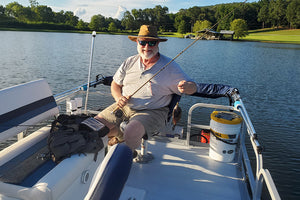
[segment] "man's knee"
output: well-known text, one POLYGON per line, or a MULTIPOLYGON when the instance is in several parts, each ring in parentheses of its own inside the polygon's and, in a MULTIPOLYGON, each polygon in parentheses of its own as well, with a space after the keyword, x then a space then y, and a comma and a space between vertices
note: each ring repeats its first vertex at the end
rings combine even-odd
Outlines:
POLYGON ((141 142, 141 140, 145 133, 145 130, 143 124, 136 120, 133 120, 129 122, 124 130, 124 138, 125 142, 131 149, 135 149, 138 148, 141 142))

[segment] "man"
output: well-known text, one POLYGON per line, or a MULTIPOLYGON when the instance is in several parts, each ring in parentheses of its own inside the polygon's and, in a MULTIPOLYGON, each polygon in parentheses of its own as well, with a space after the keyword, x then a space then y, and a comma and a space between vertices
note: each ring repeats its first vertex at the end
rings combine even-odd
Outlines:
POLYGON ((137 43, 137 47, 138 55, 132 56, 126 59, 119 68, 115 74, 111 86, 111 92, 116 102, 98 114, 95 118, 105 124, 110 130, 109 137, 116 136, 120 136, 119 126, 121 121, 113 114, 116 109, 121 109, 124 114, 122 120, 128 121, 123 131, 123 137, 126 144, 133 150, 139 147, 142 137, 146 134, 150 134, 164 126, 166 121, 169 110, 168 106, 174 93, 179 94, 194 94, 197 90, 197 86, 182 70, 177 63, 173 62, 169 64, 166 68, 157 74, 154 78, 149 81, 148 80, 167 64, 171 59, 159 53, 159 43, 168 40, 158 37, 156 27, 149 25, 141 25, 138 36, 128 36, 129 39, 137 43), (141 87, 144 83, 145 85, 141 87))

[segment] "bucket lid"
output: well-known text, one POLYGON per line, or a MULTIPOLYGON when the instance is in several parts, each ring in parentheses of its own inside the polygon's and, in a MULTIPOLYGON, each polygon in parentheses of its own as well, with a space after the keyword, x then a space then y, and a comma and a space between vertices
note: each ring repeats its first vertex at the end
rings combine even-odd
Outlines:
POLYGON ((213 111, 211 115, 211 119, 219 123, 226 124, 240 124, 242 121, 242 117, 237 114, 233 112, 223 111, 213 111))

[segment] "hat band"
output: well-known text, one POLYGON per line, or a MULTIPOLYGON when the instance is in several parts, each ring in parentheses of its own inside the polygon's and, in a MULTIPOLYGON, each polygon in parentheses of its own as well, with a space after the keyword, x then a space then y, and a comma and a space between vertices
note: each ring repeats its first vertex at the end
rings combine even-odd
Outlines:
POLYGON ((158 38, 158 36, 146 35, 138 35, 138 37, 149 37, 158 38))

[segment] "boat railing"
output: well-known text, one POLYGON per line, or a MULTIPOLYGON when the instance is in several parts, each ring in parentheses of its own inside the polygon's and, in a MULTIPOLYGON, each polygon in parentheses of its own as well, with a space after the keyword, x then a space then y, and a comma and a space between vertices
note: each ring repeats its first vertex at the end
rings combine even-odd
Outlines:
MULTIPOLYGON (((57 103, 59 103, 65 100, 71 96, 75 95, 77 93, 82 91, 86 91, 87 89, 87 84, 83 84, 83 85, 78 86, 74 88, 64 91, 55 95, 53 95, 57 103)), ((90 81, 90 86, 88 87, 92 87, 99 83, 96 82, 98 81, 92 81, 91 83, 90 81)))
POLYGON ((281 198, 280 197, 272 178, 268 170, 263 168, 262 148, 259 142, 258 143, 257 135, 250 119, 243 103, 241 99, 235 102, 234 106, 229 106, 213 104, 201 103, 196 103, 189 109, 188 116, 187 132, 186 141, 187 146, 191 145, 190 144, 191 130, 192 127, 196 128, 205 129, 210 129, 209 125, 195 124, 192 123, 192 115, 193 111, 197 108, 210 108, 214 109, 227 110, 239 112, 243 119, 243 122, 241 130, 240 139, 239 137, 240 145, 237 161, 240 164, 243 176, 244 181, 248 181, 250 186, 252 199, 261 199, 263 184, 264 182, 269 192, 270 197, 277 200, 281 198), (255 176, 253 173, 245 142, 246 132, 249 135, 253 150, 255 154, 256 162, 256 169, 255 176))
POLYGON ((75 95, 80 92, 85 91, 87 91, 88 88, 95 87, 100 84, 107 85, 109 81, 110 77, 105 77, 100 74, 96 76, 96 80, 89 82, 89 86, 87 83, 85 84, 80 85, 71 89, 67 90, 57 94, 53 95, 57 103, 59 103, 75 95), (99 77, 100 76, 102 77, 99 77))

